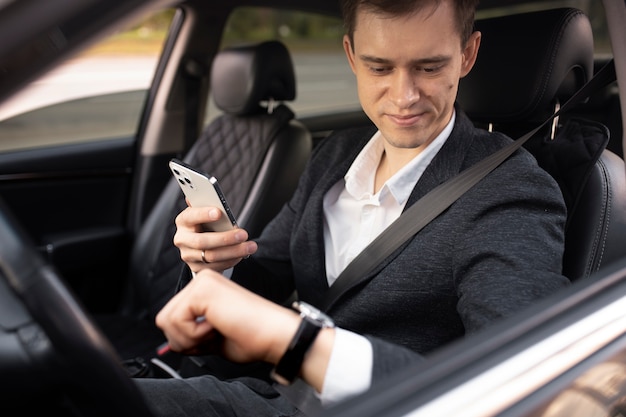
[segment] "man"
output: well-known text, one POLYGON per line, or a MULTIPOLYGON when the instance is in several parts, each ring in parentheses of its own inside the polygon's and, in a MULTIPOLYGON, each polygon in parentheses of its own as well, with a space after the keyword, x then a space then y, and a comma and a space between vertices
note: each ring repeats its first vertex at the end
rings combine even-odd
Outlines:
MULTIPOLYGON (((271 222, 257 242, 248 241, 244 229, 221 233, 200 233, 200 223, 217 220, 219 213, 215 208, 188 208, 178 216, 175 240, 183 259, 197 275, 160 313, 156 323, 165 331, 172 349, 193 354, 216 350, 237 361, 261 360, 276 365, 275 379, 284 382, 295 369, 319 394, 327 404, 367 390, 380 377, 459 337, 476 331, 523 308, 569 283, 561 274, 565 210, 559 188, 526 151, 518 151, 332 305, 328 312, 337 326, 310 333, 308 322, 280 305, 296 289, 300 300, 319 306, 331 285, 348 263, 405 209, 433 188, 510 142, 510 138, 476 129, 455 103, 459 80, 470 71, 476 59, 482 35, 472 31, 476 0, 346 0, 343 5, 347 31, 343 43, 349 63, 356 77, 361 105, 376 127, 337 132, 317 147, 290 203, 271 222), (307 341, 312 344, 305 357, 294 359, 294 351, 307 341), (233 266, 232 282, 218 274, 233 266), (271 303, 240 286, 275 302, 271 303)), ((224 383, 209 375, 185 380, 138 381, 146 394, 164 414, 180 411, 210 415, 292 415, 298 411, 263 379, 239 378, 224 383)))

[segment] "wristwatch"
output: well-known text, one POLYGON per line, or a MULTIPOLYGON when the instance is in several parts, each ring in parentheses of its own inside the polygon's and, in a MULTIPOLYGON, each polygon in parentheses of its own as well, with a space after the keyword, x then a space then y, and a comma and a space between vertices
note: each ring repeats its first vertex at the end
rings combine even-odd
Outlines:
POLYGON ((277 382, 283 385, 288 385, 294 382, 300 371, 306 353, 310 348, 319 332, 323 328, 330 328, 334 327, 334 323, 331 318, 318 309, 307 303, 301 301, 297 301, 292 304, 292 308, 298 312, 302 318, 301 322, 285 353, 271 373, 271 377, 277 382))

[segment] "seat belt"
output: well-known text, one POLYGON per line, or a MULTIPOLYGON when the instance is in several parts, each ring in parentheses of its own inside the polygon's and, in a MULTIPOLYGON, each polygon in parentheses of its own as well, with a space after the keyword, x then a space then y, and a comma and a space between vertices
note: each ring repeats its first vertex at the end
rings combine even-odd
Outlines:
POLYGON ((475 185, 485 176, 497 167, 543 127, 561 114, 587 98, 595 91, 615 80, 615 69, 613 59, 604 66, 567 101, 564 105, 538 126, 508 145, 433 189, 406 210, 350 262, 330 287, 322 303, 318 308, 328 310, 354 283, 367 274, 393 252, 452 204, 464 193, 475 185))

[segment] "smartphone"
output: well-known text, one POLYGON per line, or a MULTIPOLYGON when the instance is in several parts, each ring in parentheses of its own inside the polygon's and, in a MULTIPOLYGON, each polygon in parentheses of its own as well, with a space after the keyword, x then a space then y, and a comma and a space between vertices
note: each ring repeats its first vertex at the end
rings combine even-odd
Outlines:
POLYGON ((219 208, 222 212, 222 215, 218 221, 209 223, 203 225, 204 231, 227 231, 237 227, 236 219, 219 185, 218 181, 215 177, 194 168, 178 159, 174 158, 169 162, 169 166, 178 184, 182 190, 189 204, 194 207, 203 206, 211 206, 219 208))

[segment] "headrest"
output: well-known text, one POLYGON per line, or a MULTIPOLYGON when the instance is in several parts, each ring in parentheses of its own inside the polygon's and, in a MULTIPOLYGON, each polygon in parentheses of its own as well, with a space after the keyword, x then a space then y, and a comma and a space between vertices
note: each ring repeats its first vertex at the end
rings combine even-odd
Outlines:
POLYGON ((225 49, 218 54, 213 63, 211 75, 211 89, 216 106, 226 113, 238 115, 244 115, 257 113, 263 110, 260 103, 271 99, 276 101, 293 100, 296 94, 294 67, 289 53, 286 47, 279 41, 268 41, 259 44, 225 49))
POLYGON ((555 98, 562 104, 593 75, 593 36, 589 20, 583 12, 569 7, 481 20, 477 20, 475 26, 483 35, 475 66, 459 84, 458 103, 474 122, 487 123, 542 122, 554 112, 555 98))

